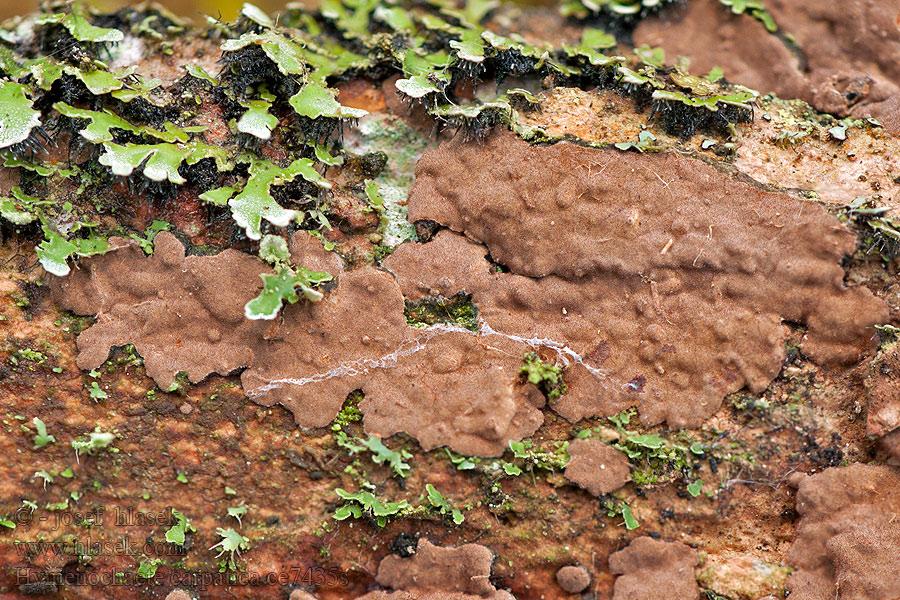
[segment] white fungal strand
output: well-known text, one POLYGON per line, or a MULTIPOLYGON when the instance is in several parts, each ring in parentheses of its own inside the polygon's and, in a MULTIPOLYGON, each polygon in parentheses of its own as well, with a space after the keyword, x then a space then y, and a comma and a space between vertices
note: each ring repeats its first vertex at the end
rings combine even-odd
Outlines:
POLYGON ((318 383, 340 377, 352 377, 364 375, 375 369, 388 369, 394 367, 400 358, 411 356, 426 348, 429 341, 435 337, 451 333, 463 333, 480 337, 497 336, 526 345, 533 349, 546 348, 553 350, 566 367, 577 364, 599 379, 607 379, 606 373, 585 363, 583 357, 563 343, 550 339, 533 337, 529 338, 503 333, 493 329, 485 320, 479 320, 479 328, 477 333, 462 327, 445 324, 436 324, 422 330, 424 332, 414 339, 405 341, 395 350, 377 358, 360 359, 339 365, 329 370, 300 378, 284 378, 273 380, 266 384, 249 391, 248 395, 253 398, 262 396, 271 391, 289 385, 298 387, 313 383, 318 383))

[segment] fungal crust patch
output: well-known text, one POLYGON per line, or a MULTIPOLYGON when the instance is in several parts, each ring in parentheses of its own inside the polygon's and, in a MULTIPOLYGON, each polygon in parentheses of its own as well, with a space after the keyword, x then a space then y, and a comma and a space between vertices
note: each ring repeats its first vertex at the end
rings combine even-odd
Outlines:
POLYGON ((598 440, 578 439, 572 442, 568 448, 570 460, 565 469, 564 475, 568 480, 589 491, 592 495, 598 496, 612 492, 626 484, 630 475, 630 465, 625 454, 598 440))
POLYGON ((243 306, 259 292, 260 273, 272 272, 260 259, 230 249, 214 256, 185 256, 184 246, 169 232, 156 235, 154 255, 146 257, 137 244, 113 237, 113 252, 82 261, 71 277, 53 279, 54 293, 61 307, 82 314, 98 314, 98 321, 77 337, 79 368, 96 369, 107 359, 111 347, 133 343, 144 359, 147 372, 163 390, 170 387, 181 370, 195 383, 212 373, 225 374, 244 368, 240 378, 247 394, 262 405, 283 404, 303 427, 323 427, 333 420, 349 393, 360 388, 366 396, 360 407, 366 432, 385 437, 402 431, 416 437, 425 449, 446 445, 467 455, 501 455, 511 441, 531 435, 543 423, 541 392, 518 375, 525 346, 504 336, 483 335, 455 326, 437 325, 423 330, 407 325, 402 294, 391 274, 369 267, 342 274, 341 260, 303 231, 292 238, 293 257, 339 276, 337 283, 319 303, 301 302, 288 306, 275 324, 245 319, 243 306))
POLYGON ((846 467, 831 468, 811 476, 800 476, 797 481, 797 511, 800 516, 795 539, 786 557, 786 562, 797 568, 785 584, 791 596, 800 600, 868 598, 894 598, 900 596, 900 582, 897 559, 900 549, 900 523, 896 522, 900 508, 900 472, 896 467, 855 464, 846 467))
POLYGON ((569 391, 553 404, 555 410, 572 421, 592 415, 610 415, 633 403, 639 405, 644 423, 668 422, 673 427, 697 426, 717 409, 725 395, 745 387, 759 393, 779 372, 784 357, 785 321, 806 324, 803 353, 823 364, 851 364, 873 346, 874 324, 887 322, 887 307, 866 289, 845 287, 840 260, 855 248, 855 236, 817 205, 741 183, 702 162, 672 153, 648 155, 585 148, 566 143, 543 147, 532 146, 510 134, 496 134, 480 145, 454 140, 426 153, 416 166, 416 181, 409 198, 409 219, 435 222, 467 236, 443 230, 428 244, 402 246, 383 264, 396 275, 406 297, 413 300, 429 295, 449 297, 462 290, 471 295, 485 324, 499 333, 525 339, 548 339, 566 350, 568 369, 563 375, 569 391), (509 269, 499 273, 487 256, 509 269))
POLYGON ((111 347, 132 343, 143 358, 147 373, 163 389, 169 389, 179 371, 185 371, 192 382, 198 382, 212 373, 227 374, 250 363, 252 353, 247 341, 262 336, 263 325, 244 318, 244 304, 259 292, 259 274, 269 269, 262 261, 233 249, 211 257, 185 256, 185 249, 174 235, 163 230, 155 238, 155 252, 148 258, 135 242, 112 237, 113 251, 82 262, 70 275, 53 281, 54 295, 61 307, 79 314, 97 314, 97 323, 82 332, 77 339, 79 369, 96 369, 107 359, 111 347))
POLYGON ((407 326, 402 293, 390 274, 371 268, 364 268, 341 275, 336 288, 319 303, 290 305, 285 311, 285 322, 273 336, 255 348, 255 363, 241 375, 244 389, 256 401, 265 404, 279 403, 291 410, 301 427, 326 426, 337 413, 348 393, 360 388, 366 397, 360 404, 366 432, 384 436, 404 431, 417 438, 425 450, 446 444, 457 451, 472 455, 501 455, 510 439, 518 440, 536 431, 544 419, 538 408, 544 400, 535 387, 521 382, 518 376, 518 345, 504 338, 488 342, 464 328, 438 325, 424 330, 407 326))
POLYGON ((415 554, 407 558, 389 555, 380 562, 376 578, 378 584, 398 591, 409 592, 418 598, 420 594, 446 593, 461 598, 482 598, 496 600, 504 600, 512 597, 508 592, 497 590, 490 580, 493 555, 487 547, 477 544, 467 544, 457 547, 441 547, 434 545, 424 538, 420 538, 415 554))
POLYGON ((881 444, 888 453, 900 459, 900 397, 900 344, 895 343, 882 349, 878 356, 872 361, 869 374, 866 380, 867 404, 867 433, 871 438, 881 438, 881 444))
POLYGON ((700 592, 694 573, 694 567, 697 561, 696 551, 681 542, 668 542, 644 536, 637 538, 626 548, 610 555, 609 560, 610 573, 619 575, 614 584, 613 600, 652 600, 660 597, 661 590, 665 590, 665 597, 674 600, 696 600, 700 592))

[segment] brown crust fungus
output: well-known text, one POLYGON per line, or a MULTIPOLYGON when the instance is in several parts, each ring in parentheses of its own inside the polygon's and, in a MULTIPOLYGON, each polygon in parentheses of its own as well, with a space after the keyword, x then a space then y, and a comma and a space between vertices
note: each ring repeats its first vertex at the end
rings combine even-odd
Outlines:
POLYGON ((590 585, 591 579, 589 571, 584 567, 580 565, 567 565, 559 569, 556 574, 556 579, 562 589, 570 593, 575 594, 583 592, 590 585))
POLYGON ((900 552, 900 525, 897 521, 900 510, 900 469, 888 466, 855 464, 846 467, 831 468, 811 476, 800 475, 794 482, 797 486, 796 507, 800 517, 794 542, 786 556, 786 562, 798 568, 787 581, 787 587, 793 600, 858 599, 887 600, 900 597, 900 563, 896 560, 900 552))
POLYGON ((598 440, 576 439, 569 445, 568 450, 570 460, 565 469, 564 476, 569 480, 596 496, 600 496, 612 492, 626 484, 630 477, 630 464, 625 454, 598 440))
MULTIPOLYGON (((368 267, 342 274, 321 302, 289 304, 274 323, 245 319, 243 305, 259 292, 260 273, 270 271, 262 261, 231 249, 214 256, 185 256, 184 246, 172 235, 164 231, 157 236, 155 254, 146 257, 136 243, 114 238, 115 251, 85 260, 71 276, 54 280, 55 293, 62 307, 81 314, 98 314, 98 322, 78 336, 78 366, 87 370, 101 366, 111 347, 133 343, 145 362, 147 373, 165 390, 183 370, 194 383, 214 372, 223 375, 246 366, 240 377, 246 394, 263 405, 283 404, 302 427, 323 427, 333 420, 349 393, 360 388, 367 397, 361 404, 366 432, 386 436, 403 431, 417 438, 425 449, 446 445, 467 455, 501 455, 511 441, 531 435, 543 422, 543 395, 519 376, 521 350, 512 340, 485 340, 460 327, 413 328, 406 323, 402 292, 390 274, 368 267)), ((295 257, 336 274, 342 273, 342 261, 302 231, 291 240, 295 257)))
POLYGON ((335 287, 321 302, 293 305, 285 311, 284 322, 275 334, 254 348, 255 363, 242 374, 243 389, 256 401, 266 405, 278 403, 291 410, 301 427, 325 426, 335 417, 348 393, 360 388, 366 396, 360 404, 366 431, 384 436, 403 431, 417 438, 425 450, 444 445, 469 455, 501 455, 511 438, 517 440, 534 432, 544 420, 539 408, 543 399, 534 387, 520 383, 517 360, 496 345, 489 345, 464 329, 437 327, 426 329, 408 327, 403 311, 404 301, 399 287, 389 274, 369 267, 343 274, 335 287))
POLYGON ((821 364, 852 364, 873 346, 874 325, 887 320, 888 308, 867 289, 845 287, 840 260, 855 248, 855 236, 819 206, 782 193, 767 192, 733 178, 700 161, 670 153, 650 155, 584 148, 567 143, 535 147, 509 133, 495 133, 483 144, 467 144, 457 139, 425 153, 418 164, 409 202, 410 220, 432 220, 472 239, 442 231, 429 244, 403 246, 383 263, 397 276, 407 298, 438 294, 448 297, 461 290, 470 293, 484 323, 496 333, 559 349, 570 364, 565 374, 568 391, 552 407, 571 422, 592 415, 609 415, 631 404, 639 404, 645 425, 667 421, 671 427, 696 427, 718 408, 724 396, 745 386, 755 393, 764 390, 781 369, 788 321, 807 325, 803 352, 821 364), (500 273, 486 255, 509 269, 500 273))
POLYGON ((244 304, 257 294, 262 286, 259 275, 270 270, 261 260, 230 248, 214 256, 185 256, 185 248, 172 233, 164 231, 155 236, 155 252, 147 257, 136 242, 113 237, 110 241, 113 251, 81 261, 80 267, 65 277, 53 277, 51 283, 55 298, 61 307, 79 314, 96 314, 97 322, 79 335, 77 366, 82 369, 96 369, 108 358, 111 347, 132 343, 143 358, 147 374, 164 390, 172 385, 178 372, 185 371, 192 382, 199 382, 212 373, 224 375, 249 364, 252 358, 249 341, 260 336, 265 324, 244 318, 244 304))
POLYGON ((867 434, 873 438, 880 438, 882 447, 895 458, 900 459, 900 401, 900 346, 896 343, 883 349, 871 364, 869 375, 866 380, 868 405, 867 420, 867 434))
POLYGON ((614 584, 613 600, 658 600, 662 595, 672 600, 697 600, 701 592, 693 572, 697 561, 696 551, 681 542, 668 542, 644 536, 635 539, 624 549, 610 555, 609 560, 610 573, 619 575, 614 584))
POLYGON ((512 597, 508 592, 497 589, 490 581, 493 554, 487 547, 476 544, 465 544, 458 547, 439 547, 420 537, 416 551, 411 557, 405 558, 389 554, 379 564, 376 581, 379 585, 396 590, 413 593, 417 599, 422 594, 446 593, 461 598, 481 598, 495 600, 505 600, 512 597))

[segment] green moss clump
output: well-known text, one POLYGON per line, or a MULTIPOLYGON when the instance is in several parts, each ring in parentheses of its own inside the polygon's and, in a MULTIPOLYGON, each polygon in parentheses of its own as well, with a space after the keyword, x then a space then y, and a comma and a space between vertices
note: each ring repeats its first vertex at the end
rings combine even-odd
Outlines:
POLYGON ((406 301, 404 312, 409 325, 415 327, 426 327, 438 324, 448 324, 474 331, 478 330, 478 308, 472 301, 471 296, 463 292, 459 292, 450 298, 440 297, 430 297, 415 301, 406 301))
POLYGON ((358 406, 359 402, 364 398, 363 394, 360 390, 356 390, 348 395, 342 408, 335 419, 334 424, 338 428, 332 428, 336 431, 343 427, 352 423, 356 423, 362 421, 362 414, 358 406))
POLYGON ((844 207, 846 217, 861 231, 862 245, 866 254, 874 251, 880 253, 887 262, 900 255, 900 224, 884 215, 891 209, 880 205, 881 196, 877 195, 870 198, 860 196, 844 207))
POLYGON ((553 365, 543 362, 537 353, 529 353, 525 355, 523 365, 520 370, 520 374, 524 375, 529 382, 536 385, 551 403, 567 392, 567 388, 562 376, 563 368, 557 365, 553 365))

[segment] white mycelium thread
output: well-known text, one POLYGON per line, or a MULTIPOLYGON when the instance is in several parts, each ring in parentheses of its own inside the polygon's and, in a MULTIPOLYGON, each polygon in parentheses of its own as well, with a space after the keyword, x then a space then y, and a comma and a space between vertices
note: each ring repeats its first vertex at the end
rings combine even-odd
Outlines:
POLYGON ((569 358, 575 363, 583 367, 589 372, 596 377, 606 379, 606 373, 585 363, 582 356, 564 344, 551 339, 543 338, 526 338, 496 331, 488 324, 484 321, 480 320, 478 334, 482 336, 495 335, 503 337, 507 339, 525 344, 535 349, 540 348, 548 348, 555 351, 566 367, 570 366, 569 358))
POLYGON ((363 375, 374 369, 384 369, 394 367, 400 358, 412 355, 424 349, 432 338, 449 333, 463 333, 482 337, 497 336, 526 345, 534 349, 547 348, 555 351, 566 367, 573 363, 580 365, 597 378, 606 379, 605 371, 595 368, 585 363, 582 356, 561 342, 544 338, 527 338, 503 333, 495 330, 483 320, 479 320, 479 328, 478 333, 455 325, 437 324, 423 330, 423 334, 404 342, 394 351, 374 359, 361 359, 340 365, 327 371, 300 378, 284 378, 274 380, 247 393, 252 397, 261 396, 274 389, 278 389, 287 385, 302 386, 312 383, 316 383, 339 377, 363 375))
POLYGON ((423 334, 414 339, 403 342, 397 349, 390 353, 374 359, 361 359, 340 365, 327 371, 300 378, 287 378, 274 380, 265 385, 255 389, 247 394, 251 396, 260 396, 269 391, 288 385, 302 386, 311 383, 315 383, 338 377, 363 375, 373 369, 394 367, 400 358, 414 354, 424 349, 431 338, 450 332, 461 332, 472 334, 474 333, 464 328, 449 325, 437 324, 425 330, 423 334))

